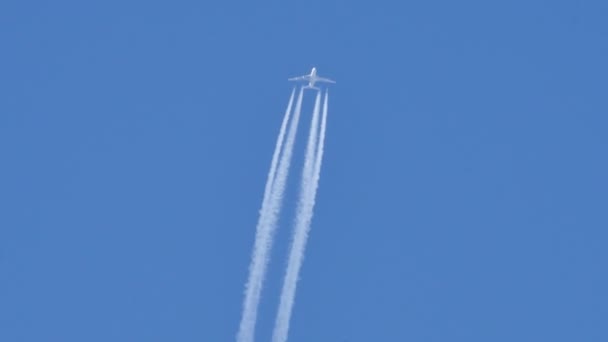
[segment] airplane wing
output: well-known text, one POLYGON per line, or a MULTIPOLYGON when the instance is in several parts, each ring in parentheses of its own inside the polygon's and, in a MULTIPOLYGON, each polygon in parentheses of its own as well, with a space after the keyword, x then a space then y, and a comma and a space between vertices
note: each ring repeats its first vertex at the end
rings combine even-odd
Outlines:
POLYGON ((292 81, 307 81, 311 78, 307 75, 303 76, 302 76, 290 78, 287 80, 292 81))
POLYGON ((316 78, 316 81, 319 82, 333 83, 337 83, 335 81, 325 78, 316 78))

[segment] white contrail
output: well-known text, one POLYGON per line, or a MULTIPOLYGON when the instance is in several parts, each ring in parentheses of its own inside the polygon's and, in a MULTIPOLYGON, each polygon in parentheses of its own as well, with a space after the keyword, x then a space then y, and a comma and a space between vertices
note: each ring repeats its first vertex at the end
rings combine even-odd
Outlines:
POLYGON ((289 121, 295 93, 295 87, 294 87, 290 96, 287 108, 283 119, 278 137, 276 143, 266 184, 263 198, 262 207, 260 210, 260 215, 264 210, 267 205, 268 200, 274 183, 279 159, 280 152, 281 152, 288 121, 289 121))
MULTIPOLYGON (((324 150, 325 136, 327 122, 328 106, 328 90, 326 90, 325 95, 323 109, 323 113, 321 121, 320 133, 320 137, 317 146, 317 150, 315 164, 314 178, 313 183, 315 187, 314 191, 314 195, 316 195, 316 193, 320 176, 321 167, 324 150)), ((314 207, 315 196, 312 197, 314 207)))
POLYGON ((287 132, 286 142, 284 142, 285 129, 289 120, 295 92, 295 87, 292 92, 277 141, 267 181, 259 219, 256 229, 256 234, 249 272, 249 277, 246 285, 242 316, 237 337, 237 342, 254 342, 255 326, 262 288, 269 259, 269 253, 271 249, 279 213, 281 208, 285 185, 290 165, 292 153, 300 115, 303 93, 303 89, 300 90, 293 116, 287 132))
POLYGON ((326 125, 328 102, 328 96, 326 91, 323 109, 323 116, 319 130, 318 123, 320 104, 320 92, 317 95, 306 152, 302 181, 300 198, 295 223, 294 234, 282 290, 273 336, 273 342, 287 342, 290 320, 295 298, 296 287, 299 273, 302 265, 305 249, 311 223, 320 173, 326 125))

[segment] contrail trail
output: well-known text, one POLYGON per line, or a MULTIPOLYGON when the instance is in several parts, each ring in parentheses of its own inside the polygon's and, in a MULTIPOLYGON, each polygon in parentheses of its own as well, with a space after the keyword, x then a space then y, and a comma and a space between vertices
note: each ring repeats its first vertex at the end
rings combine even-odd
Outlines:
POLYGON ((273 336, 273 342, 286 342, 289 330, 289 325, 293 308, 298 277, 302 264, 307 240, 311 223, 320 173, 325 135, 328 104, 328 94, 326 90, 323 108, 323 115, 320 129, 318 125, 320 106, 320 91, 317 95, 306 151, 302 180, 301 191, 294 231, 293 239, 285 276, 273 336))
POLYGON ((315 186, 313 198, 313 205, 314 207, 314 202, 319 180, 322 161, 324 150, 325 136, 327 120, 328 108, 328 90, 326 90, 325 95, 323 109, 323 113, 321 122, 320 133, 320 137, 317 146, 317 150, 315 164, 314 180, 313 183, 315 186))
POLYGON ((301 109, 303 93, 303 89, 300 90, 292 119, 287 132, 286 142, 284 142, 285 131, 289 119, 295 91, 295 87, 291 95, 274 151, 270 169, 267 179, 263 201, 257 226, 252 259, 249 269, 249 277, 245 289, 242 317, 237 335, 237 342, 254 342, 255 326, 260 298, 269 258, 269 253, 271 249, 278 218, 281 208, 285 185, 290 165, 301 109))
POLYGON ((266 183, 262 205, 262 207, 260 210, 260 216, 263 211, 266 206, 274 183, 280 153, 284 142, 284 138, 292 107, 295 94, 295 87, 294 87, 291 94, 285 114, 283 119, 273 155, 269 172, 266 183))

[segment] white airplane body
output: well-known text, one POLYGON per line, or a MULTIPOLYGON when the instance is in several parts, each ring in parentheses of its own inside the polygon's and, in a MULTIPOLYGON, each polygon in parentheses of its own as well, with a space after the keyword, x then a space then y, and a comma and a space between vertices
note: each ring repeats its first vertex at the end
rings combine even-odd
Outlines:
POLYGON ((296 77, 290 78, 287 80, 292 81, 305 81, 309 82, 308 86, 305 86, 308 88, 319 89, 313 86, 316 82, 335 83, 337 83, 336 82, 327 78, 325 78, 317 76, 317 72, 315 67, 313 67, 311 73, 307 75, 296 77))

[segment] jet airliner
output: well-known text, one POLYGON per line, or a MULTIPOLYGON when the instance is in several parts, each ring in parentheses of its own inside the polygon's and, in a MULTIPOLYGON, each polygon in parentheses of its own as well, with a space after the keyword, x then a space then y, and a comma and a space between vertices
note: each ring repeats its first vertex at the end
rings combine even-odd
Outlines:
POLYGON ((305 87, 309 88, 318 89, 313 85, 317 82, 336 83, 336 82, 327 78, 325 78, 317 76, 317 72, 315 67, 313 67, 311 73, 307 75, 296 77, 290 78, 287 80, 292 81, 305 81, 309 82, 308 86, 305 87))

